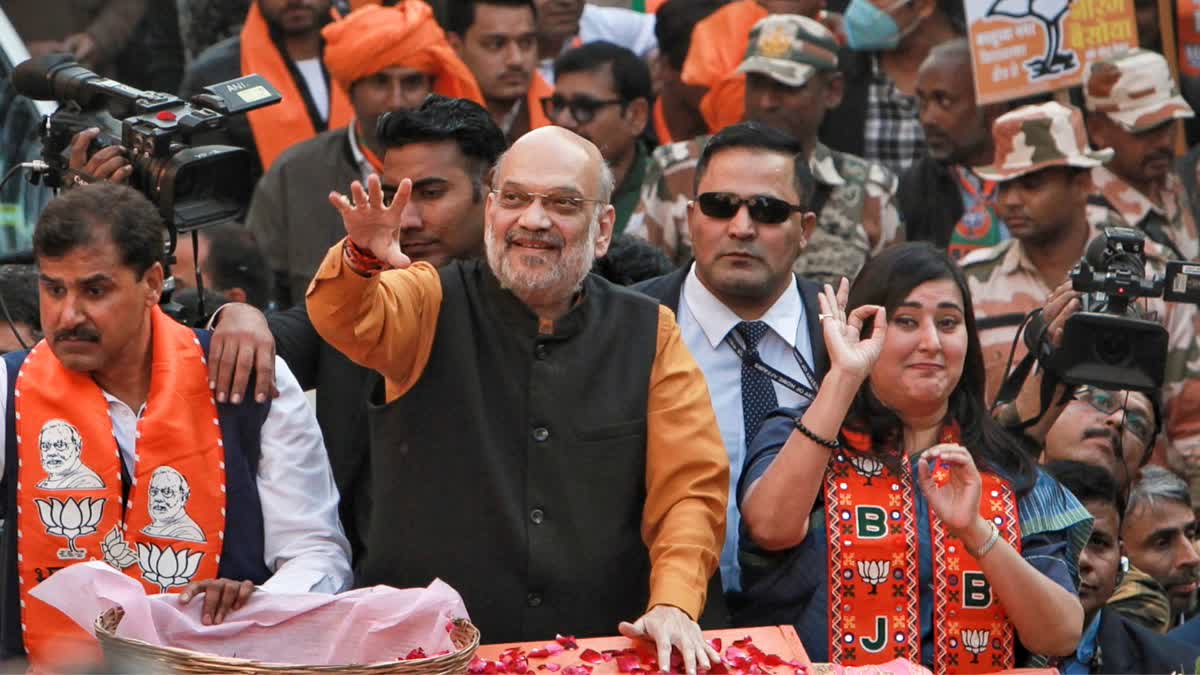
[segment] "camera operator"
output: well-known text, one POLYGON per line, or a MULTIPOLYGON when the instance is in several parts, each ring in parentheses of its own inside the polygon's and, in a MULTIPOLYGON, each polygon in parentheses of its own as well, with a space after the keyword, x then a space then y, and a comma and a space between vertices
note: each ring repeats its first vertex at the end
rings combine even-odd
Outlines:
MULTIPOLYGON (((1088 147, 1080 111, 1057 103, 1022 107, 999 118, 993 126, 996 162, 977 171, 981 176, 999 182, 999 209, 1014 239, 969 254, 961 261, 971 285, 988 374, 989 399, 996 397, 1012 354, 1014 364, 1027 353, 1024 340, 1013 341, 1028 312, 1045 306, 1043 320, 1052 341, 1060 339, 1068 318, 1081 309, 1081 295, 1071 289, 1068 276, 1099 232, 1088 223, 1086 209, 1092 186, 1090 170, 1111 159, 1112 150, 1094 151, 1088 147)), ((1168 330, 1167 363, 1163 389, 1165 441, 1168 456, 1200 467, 1200 406, 1183 402, 1200 400, 1200 347, 1196 340, 1196 307, 1190 304, 1166 303, 1159 297, 1136 301, 1143 318, 1159 322, 1168 330)), ((1039 377, 1027 380, 1011 416, 1025 421, 1038 416, 1041 402, 1039 377)), ((1144 248, 1147 274, 1162 274, 1165 256, 1160 247, 1147 240, 1144 248)))

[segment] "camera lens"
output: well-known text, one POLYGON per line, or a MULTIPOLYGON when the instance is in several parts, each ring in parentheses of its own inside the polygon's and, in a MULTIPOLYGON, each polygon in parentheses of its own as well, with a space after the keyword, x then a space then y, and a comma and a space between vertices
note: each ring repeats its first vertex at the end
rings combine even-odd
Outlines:
POLYGON ((1131 362, 1132 354, 1132 346, 1127 335, 1115 330, 1103 330, 1098 332, 1093 342, 1093 347, 1097 360, 1107 365, 1116 366, 1122 366, 1131 362))

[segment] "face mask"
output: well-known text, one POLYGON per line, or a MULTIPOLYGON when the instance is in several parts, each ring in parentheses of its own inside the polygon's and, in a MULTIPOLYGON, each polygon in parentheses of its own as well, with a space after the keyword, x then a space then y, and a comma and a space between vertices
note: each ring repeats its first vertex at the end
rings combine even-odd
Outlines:
POLYGON ((868 0, 851 0, 844 16, 844 27, 849 48, 858 51, 878 51, 894 49, 899 43, 902 37, 914 28, 915 24, 902 33, 889 11, 910 1, 900 0, 886 10, 878 8, 868 0))

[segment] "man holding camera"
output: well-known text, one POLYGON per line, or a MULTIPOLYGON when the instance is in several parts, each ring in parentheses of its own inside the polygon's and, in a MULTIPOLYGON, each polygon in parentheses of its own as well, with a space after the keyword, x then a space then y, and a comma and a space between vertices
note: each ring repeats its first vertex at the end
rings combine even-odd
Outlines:
POLYGON ((319 428, 302 390, 282 362, 276 362, 274 384, 281 394, 273 401, 234 406, 216 405, 209 387, 208 334, 179 325, 162 311, 164 232, 159 212, 143 195, 125 186, 106 182, 76 187, 51 202, 41 214, 32 239, 40 274, 40 314, 47 339, 30 351, 9 353, 0 365, 0 413, 5 421, 5 454, 0 462, 7 520, 0 563, 0 658, 27 653, 34 667, 48 672, 98 665, 95 639, 29 592, 59 569, 86 560, 102 560, 143 583, 148 593, 179 592, 183 604, 204 595, 200 617, 204 624, 220 623, 255 591, 338 593, 351 584, 349 547, 338 520, 338 497, 319 428))
POLYGON ((1195 260, 1200 256, 1200 242, 1191 201, 1175 168, 1175 147, 1181 120, 1194 117, 1193 110, 1178 92, 1166 61, 1162 54, 1135 48, 1120 55, 1089 64, 1084 89, 1087 129, 1093 142, 1100 146, 1113 148, 1116 153, 1110 164, 1092 169, 1094 191, 1089 202, 1089 221, 1096 225, 1113 219, 1145 233, 1147 238, 1161 245, 1172 259, 1195 260))
MULTIPOLYGON (((982 178, 999 182, 998 208, 1014 239, 969 254, 961 261, 970 283, 987 372, 989 398, 994 398, 1005 376, 1011 353, 1015 365, 1026 353, 1025 343, 1013 340, 1028 312, 1045 306, 1043 319, 1052 342, 1060 339, 1067 318, 1082 308, 1079 294, 1071 290, 1070 274, 1100 230, 1088 223, 1086 208, 1092 188, 1091 171, 1112 158, 1112 150, 1093 151, 1087 143, 1082 116, 1077 109, 1056 103, 1022 107, 999 118, 994 125, 995 164, 976 170, 982 178)), ((1200 395, 1200 353, 1195 330, 1196 309, 1192 304, 1166 303, 1160 297, 1139 299, 1134 306, 1143 318, 1159 321, 1168 329, 1167 363, 1163 391, 1167 452, 1187 459, 1200 451, 1200 407, 1194 403, 1200 395)), ((1145 246, 1146 276, 1163 274, 1166 257, 1159 246, 1147 240, 1145 246)), ((1021 409, 1021 419, 1032 418, 1038 411, 1021 409)))

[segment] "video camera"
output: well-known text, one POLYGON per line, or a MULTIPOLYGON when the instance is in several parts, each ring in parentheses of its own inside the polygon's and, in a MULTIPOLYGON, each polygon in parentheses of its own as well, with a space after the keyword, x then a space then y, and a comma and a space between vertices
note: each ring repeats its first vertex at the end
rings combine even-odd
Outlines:
POLYGON ((58 54, 29 59, 16 67, 11 81, 18 92, 33 99, 60 101, 60 108, 46 119, 42 132, 43 160, 50 168, 30 179, 54 188, 63 187, 70 173, 66 152, 76 134, 94 126, 101 129, 88 154, 113 144, 126 147, 133 170, 129 184, 143 193, 157 207, 170 230, 172 253, 177 234, 238 218, 254 186, 252 158, 245 149, 222 145, 192 145, 202 134, 220 129, 225 118, 279 102, 281 95, 261 76, 251 75, 206 87, 188 103, 173 95, 139 90, 100 76, 79 65, 70 56, 58 54))
MULTIPOLYGON (((1200 303, 1200 266, 1178 261, 1168 262, 1165 276, 1147 277, 1143 233, 1131 228, 1107 228, 1088 245, 1084 257, 1070 273, 1073 289, 1082 293, 1081 310, 1065 321, 1061 347, 1049 353, 1046 367, 1065 383, 1072 385, 1088 384, 1110 389, 1153 391, 1162 387, 1168 351, 1168 332, 1161 323, 1143 315, 1135 303, 1138 298, 1163 297, 1164 301, 1200 303)), ((1034 331, 1036 340, 1042 331, 1034 331)))

